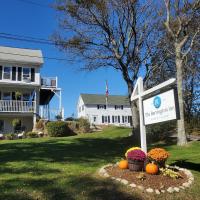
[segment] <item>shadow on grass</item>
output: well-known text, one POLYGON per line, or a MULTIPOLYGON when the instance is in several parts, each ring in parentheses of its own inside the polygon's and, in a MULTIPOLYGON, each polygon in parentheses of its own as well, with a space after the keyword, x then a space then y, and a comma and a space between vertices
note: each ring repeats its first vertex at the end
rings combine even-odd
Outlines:
POLYGON ((0 189, 7 188, 9 189, 6 193, 4 189, 4 191, 0 193, 0 199, 9 200, 36 200, 34 199, 41 200, 76 200, 80 199, 95 200, 93 199, 105 200, 109 199, 110 200, 139 200, 143 199, 136 194, 129 195, 126 191, 121 189, 119 185, 107 179, 98 179, 91 176, 82 176, 80 177, 72 176, 67 180, 63 184, 58 186, 58 179, 51 180, 45 179, 39 179, 37 180, 25 178, 23 179, 12 179, 8 180, 2 184, 1 183, 0 189), (18 188, 16 191, 16 184, 18 188), (31 190, 31 193, 27 192, 31 190))
POLYGON ((134 145, 130 137, 126 137, 124 138, 109 139, 103 138, 77 138, 69 142, 66 140, 68 142, 57 140, 53 140, 35 143, 32 142, 28 143, 11 143, 1 144, 1 148, 0 155, 1 164, 5 164, 8 162, 22 161, 31 162, 35 161, 54 162, 68 162, 73 163, 73 162, 77 163, 94 162, 98 163, 99 160, 104 160, 108 162, 112 162, 114 157, 121 157, 124 153, 128 146, 134 145))
POLYGON ((200 164, 198 163, 188 162, 190 161, 184 160, 176 160, 176 161, 172 163, 172 165, 176 165, 180 167, 187 168, 185 169, 193 170, 199 172, 200 172, 200 164))

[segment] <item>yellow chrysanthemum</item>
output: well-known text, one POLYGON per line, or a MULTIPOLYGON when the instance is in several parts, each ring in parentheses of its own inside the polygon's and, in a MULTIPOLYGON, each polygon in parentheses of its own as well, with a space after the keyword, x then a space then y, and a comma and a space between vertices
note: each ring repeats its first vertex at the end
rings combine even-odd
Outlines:
POLYGON ((141 148, 137 147, 132 147, 130 148, 126 151, 125 156, 127 158, 128 151, 129 152, 133 150, 141 150, 141 148))

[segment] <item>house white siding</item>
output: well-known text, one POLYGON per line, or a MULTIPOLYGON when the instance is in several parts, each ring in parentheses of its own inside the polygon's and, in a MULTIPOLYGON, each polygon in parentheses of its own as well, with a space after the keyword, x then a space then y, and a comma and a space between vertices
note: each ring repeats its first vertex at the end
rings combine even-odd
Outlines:
POLYGON ((83 117, 88 119, 91 124, 100 125, 108 125, 125 126, 130 127, 132 123, 131 115, 131 111, 130 106, 124 105, 111 105, 108 103, 107 107, 106 104, 85 104, 85 103, 80 95, 79 100, 77 106, 77 108, 78 118, 83 117))

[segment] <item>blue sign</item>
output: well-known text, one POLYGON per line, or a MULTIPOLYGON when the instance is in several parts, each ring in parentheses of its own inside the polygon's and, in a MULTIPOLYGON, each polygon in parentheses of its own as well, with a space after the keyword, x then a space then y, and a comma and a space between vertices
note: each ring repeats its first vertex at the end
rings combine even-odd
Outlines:
POLYGON ((158 96, 157 96, 153 99, 153 103, 155 108, 159 108, 161 105, 161 98, 158 96))

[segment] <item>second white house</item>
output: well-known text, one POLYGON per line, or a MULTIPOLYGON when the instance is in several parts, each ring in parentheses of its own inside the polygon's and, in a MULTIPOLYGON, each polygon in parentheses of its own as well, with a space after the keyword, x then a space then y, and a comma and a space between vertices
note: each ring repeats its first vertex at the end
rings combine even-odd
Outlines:
POLYGON ((105 95, 91 94, 80 94, 78 102, 77 107, 78 118, 83 117, 88 119, 91 124, 98 125, 106 125, 110 124, 111 125, 124 126, 128 127, 132 126, 132 118, 130 104, 127 96, 117 95, 109 95, 106 103, 106 99, 105 95))

